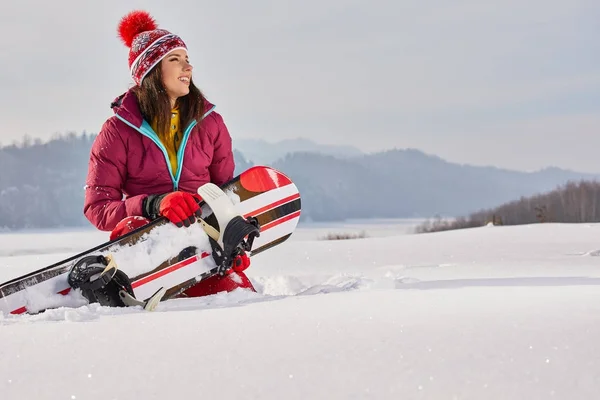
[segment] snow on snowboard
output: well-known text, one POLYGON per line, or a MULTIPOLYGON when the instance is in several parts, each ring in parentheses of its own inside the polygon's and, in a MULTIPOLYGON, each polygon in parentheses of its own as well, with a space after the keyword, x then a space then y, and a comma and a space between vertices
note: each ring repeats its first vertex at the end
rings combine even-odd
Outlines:
POLYGON ((178 228, 165 218, 160 218, 132 232, 49 266, 11 280, 0 285, 0 310, 7 314, 37 313, 47 309, 66 306, 81 305, 82 295, 72 293, 74 287, 82 291, 91 288, 77 285, 79 275, 96 271, 92 283, 92 288, 114 283, 118 283, 121 306, 141 306, 150 311, 161 301, 174 297, 199 281, 215 275, 228 273, 234 256, 243 250, 251 257, 283 242, 294 232, 300 216, 301 208, 300 195, 294 183, 282 173, 270 167, 256 166, 247 170, 220 188, 210 183, 197 189, 202 199, 202 220, 186 228, 178 228))

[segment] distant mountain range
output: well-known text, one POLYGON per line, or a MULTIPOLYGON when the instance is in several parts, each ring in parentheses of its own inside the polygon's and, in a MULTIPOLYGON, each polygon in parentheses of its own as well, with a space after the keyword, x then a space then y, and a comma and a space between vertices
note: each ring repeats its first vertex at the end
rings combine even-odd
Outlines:
POLYGON ((489 167, 483 167, 455 164, 417 150, 394 150, 344 159, 319 154, 303 153, 293 153, 272 165, 288 174, 297 184, 303 196, 303 212, 305 218, 317 221, 353 218, 392 218, 403 217, 460 216, 486 208, 491 208, 519 198, 549 191, 571 180, 598 180, 600 175, 582 173, 555 168, 549 168, 536 172, 521 172, 489 167))
MULTIPOLYGON (((255 164, 267 164, 279 169, 291 177, 298 186, 302 197, 302 220, 335 221, 358 218, 425 218, 437 215, 446 217, 466 215, 485 208, 492 208, 521 197, 549 191, 571 180, 600 180, 600 175, 581 173, 553 167, 532 173, 456 164, 418 150, 408 149, 391 150, 373 154, 364 154, 352 147, 322 146, 306 140, 296 140, 277 143, 250 141, 235 142, 236 175, 255 164)), ((69 135, 44 144, 34 143, 0 148, 0 227, 13 228, 31 228, 90 225, 82 214, 84 184, 90 148, 95 135, 69 135)))
POLYGON ((373 154, 365 154, 352 146, 336 146, 320 145, 304 138, 273 143, 257 140, 241 140, 234 143, 240 165, 239 172, 253 164, 265 164, 272 165, 289 175, 298 185, 303 196, 303 218, 318 221, 354 218, 376 218, 450 216, 466 215, 484 208, 491 208, 519 198, 553 190, 558 186, 572 180, 598 180, 600 175, 576 172, 555 167, 549 167, 536 172, 523 172, 492 167, 482 167, 453 163, 415 149, 396 149, 373 154))
POLYGON ((239 139, 233 141, 233 146, 244 155, 246 159, 256 165, 261 164, 270 164, 281 158, 285 157, 287 154, 299 152, 307 152, 326 155, 331 155, 340 158, 345 158, 359 156, 363 154, 360 150, 352 146, 342 146, 318 144, 310 140, 298 138, 298 139, 283 140, 274 143, 255 139, 239 139))

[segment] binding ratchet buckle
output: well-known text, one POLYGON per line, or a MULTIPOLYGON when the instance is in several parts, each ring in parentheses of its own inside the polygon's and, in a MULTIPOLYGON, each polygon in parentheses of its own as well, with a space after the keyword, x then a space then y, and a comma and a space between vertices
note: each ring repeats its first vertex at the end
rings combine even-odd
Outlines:
POLYGON ((212 255, 214 260, 218 267, 217 273, 221 276, 226 275, 231 268, 235 257, 247 251, 251 251, 253 244, 255 238, 260 236, 260 227, 256 218, 252 217, 245 219, 241 216, 236 216, 230 220, 225 229, 222 236, 223 247, 213 238, 209 236, 209 240, 212 248, 212 255))

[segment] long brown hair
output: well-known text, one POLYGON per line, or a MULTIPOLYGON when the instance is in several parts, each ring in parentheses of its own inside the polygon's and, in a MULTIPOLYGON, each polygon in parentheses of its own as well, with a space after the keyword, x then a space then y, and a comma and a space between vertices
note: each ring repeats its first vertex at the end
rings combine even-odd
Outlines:
MULTIPOLYGON (((142 115, 147 122, 151 124, 156 117, 159 136, 160 135, 170 131, 171 113, 171 105, 169 97, 162 81, 162 74, 161 63, 158 63, 148 74, 143 80, 140 86, 134 88, 142 115)), ((206 99, 200 90, 196 87, 190 78, 189 93, 176 101, 179 108, 180 122, 180 126, 185 129, 192 120, 200 121, 204 111, 206 99)))

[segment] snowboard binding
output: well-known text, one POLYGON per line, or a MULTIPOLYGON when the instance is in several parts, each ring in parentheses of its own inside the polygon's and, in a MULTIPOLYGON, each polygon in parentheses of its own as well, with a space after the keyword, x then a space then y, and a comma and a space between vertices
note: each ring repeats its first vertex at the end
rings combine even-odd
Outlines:
POLYGON ((123 272, 118 270, 112 261, 112 258, 100 255, 84 257, 77 261, 71 269, 68 276, 68 282, 71 287, 75 289, 81 289, 82 295, 91 303, 99 303, 104 306, 119 307, 126 306, 118 293, 122 290, 133 296, 133 290, 128 276, 123 272))
POLYGON ((219 241, 209 236, 209 240, 212 248, 212 255, 214 260, 218 267, 217 274, 221 276, 227 275, 229 271, 233 266, 234 259, 247 251, 251 251, 254 239, 260 235, 260 228, 256 218, 251 218, 245 219, 238 215, 229 221, 222 236, 222 240, 219 241))
POLYGON ((147 310, 153 310, 165 294, 165 290, 163 287, 146 301, 140 301, 135 298, 134 292, 129 277, 122 271, 118 269, 111 256, 94 255, 81 258, 75 263, 69 272, 68 277, 68 282, 71 287, 75 289, 80 289, 83 296, 91 303, 98 303, 103 306, 114 307, 140 306, 147 310))
POLYGON ((200 219, 201 224, 208 235, 212 250, 212 256, 218 268, 216 273, 221 276, 227 275, 232 267, 235 257, 247 251, 251 251, 254 239, 260 236, 260 227, 257 219, 253 217, 245 218, 237 212, 234 205, 228 196, 217 186, 211 183, 207 183, 198 189, 198 193, 210 208, 214 216, 218 229, 214 226, 207 223, 204 219, 200 219))

